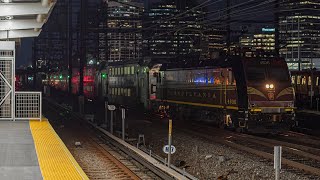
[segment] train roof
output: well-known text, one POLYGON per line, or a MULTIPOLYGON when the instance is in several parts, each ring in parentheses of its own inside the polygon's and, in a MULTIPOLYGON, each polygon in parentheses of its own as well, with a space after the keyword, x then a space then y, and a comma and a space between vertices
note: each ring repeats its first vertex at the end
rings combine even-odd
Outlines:
POLYGON ((215 59, 204 60, 198 61, 185 61, 185 63, 166 63, 162 64, 160 71, 183 69, 187 70, 190 69, 199 69, 220 68, 237 68, 245 66, 249 63, 249 64, 254 65, 252 64, 261 65, 265 65, 277 63, 284 64, 286 65, 285 61, 283 58, 271 57, 273 58, 255 57, 250 57, 232 56, 228 56, 230 57, 224 56, 226 57, 222 57, 215 59))
POLYGON ((160 71, 172 70, 179 69, 203 69, 217 67, 232 67, 234 61, 238 60, 240 63, 240 57, 233 56, 231 57, 221 57, 216 59, 212 59, 196 61, 183 61, 184 63, 179 62, 175 63, 163 63, 161 67, 160 71))

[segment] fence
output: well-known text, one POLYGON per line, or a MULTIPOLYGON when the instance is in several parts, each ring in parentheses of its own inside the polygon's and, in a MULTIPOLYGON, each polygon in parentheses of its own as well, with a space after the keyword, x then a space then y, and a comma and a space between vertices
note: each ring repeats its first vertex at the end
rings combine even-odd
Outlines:
POLYGON ((32 119, 39 120, 41 121, 42 111, 42 93, 40 92, 15 92, 15 119, 18 120, 28 120, 32 119))

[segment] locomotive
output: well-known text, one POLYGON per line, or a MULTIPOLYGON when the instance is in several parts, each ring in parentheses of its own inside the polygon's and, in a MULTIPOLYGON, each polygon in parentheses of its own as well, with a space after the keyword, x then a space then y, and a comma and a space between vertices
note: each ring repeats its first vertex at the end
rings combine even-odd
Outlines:
POLYGON ((170 107, 170 112, 177 119, 189 119, 210 121, 215 123, 224 128, 231 128, 243 131, 255 131, 287 129, 295 124, 294 90, 292 86, 287 65, 284 59, 280 58, 247 58, 233 56, 235 57, 222 58, 204 62, 197 65, 193 65, 181 67, 173 65, 157 65, 150 70, 150 95, 151 107, 170 107))

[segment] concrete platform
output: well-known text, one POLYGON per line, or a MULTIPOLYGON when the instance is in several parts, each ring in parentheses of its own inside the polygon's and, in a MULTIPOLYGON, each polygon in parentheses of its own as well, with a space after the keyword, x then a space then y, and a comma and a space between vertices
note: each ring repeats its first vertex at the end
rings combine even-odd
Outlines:
POLYGON ((88 179, 88 178, 73 157, 59 137, 55 132, 47 120, 43 120, 42 122, 38 121, 12 122, 4 121, 0 121, 0 180, 4 179, 7 180, 19 180, 62 179, 88 179))
POLYGON ((33 139, 29 126, 29 122, 0 122, 0 179, 26 179, 35 180, 42 179, 42 176, 38 162, 37 156, 33 139))

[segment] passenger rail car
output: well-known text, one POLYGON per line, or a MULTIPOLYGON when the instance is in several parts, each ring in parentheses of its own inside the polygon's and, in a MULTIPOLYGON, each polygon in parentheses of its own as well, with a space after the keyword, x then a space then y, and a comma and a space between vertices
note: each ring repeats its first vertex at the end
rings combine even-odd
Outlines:
POLYGON ((320 71, 316 71, 314 70, 312 71, 308 70, 305 70, 301 71, 291 71, 291 79, 293 86, 295 90, 297 107, 302 108, 306 108, 304 107, 310 108, 310 105, 312 105, 311 109, 316 107, 316 101, 320 96, 320 84, 319 86, 320 80, 320 71), (312 100, 314 102, 311 102, 311 98, 312 100))
POLYGON ((294 91, 291 84, 289 72, 285 60, 281 58, 265 59, 233 57, 218 59, 194 66, 180 68, 173 66, 161 65, 151 69, 149 78, 150 84, 150 99, 153 108, 164 107, 170 107, 171 116, 175 116, 175 118, 204 120, 213 122, 223 127, 234 128, 240 130, 254 130, 258 128, 266 130, 282 128, 287 128, 295 124, 294 119, 295 115, 294 110, 294 91))

